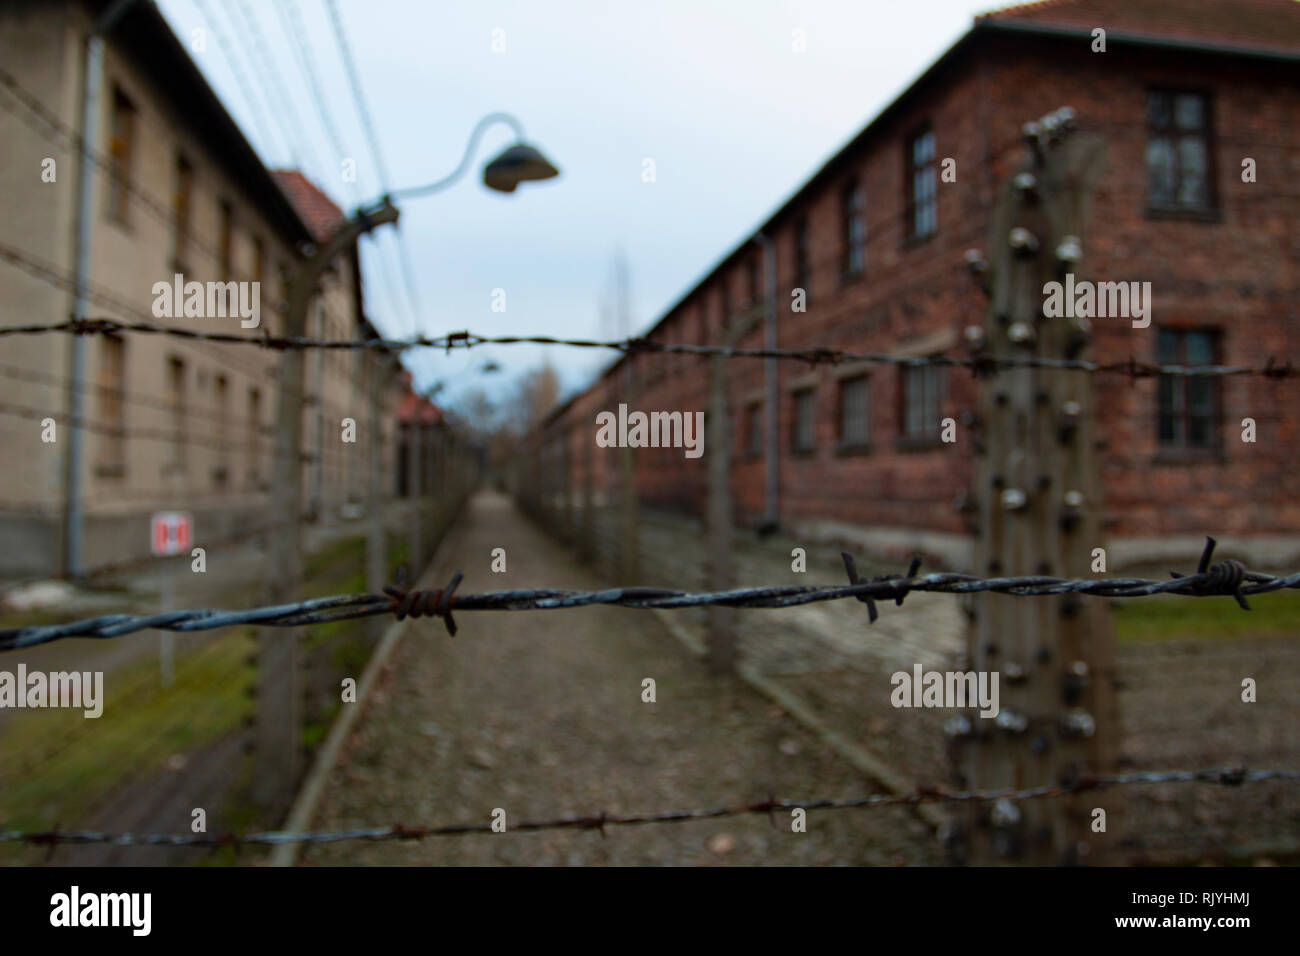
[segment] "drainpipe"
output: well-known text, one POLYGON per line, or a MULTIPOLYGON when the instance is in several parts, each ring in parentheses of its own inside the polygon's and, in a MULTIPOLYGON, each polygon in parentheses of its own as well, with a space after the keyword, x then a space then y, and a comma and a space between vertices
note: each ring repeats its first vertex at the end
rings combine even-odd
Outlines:
MULTIPOLYGON (((76 295, 74 317, 80 321, 88 318, 90 304, 85 290, 89 278, 91 232, 94 203, 94 164, 91 157, 98 137, 97 124, 102 83, 104 38, 135 0, 115 0, 94 22, 86 47, 83 81, 83 112, 81 134, 83 149, 81 160, 75 256, 76 295)), ((86 345, 83 336, 73 335, 70 342, 69 423, 65 464, 64 538, 64 573, 75 580, 83 574, 82 444, 83 394, 82 384, 85 377, 86 345)))
MULTIPOLYGON (((765 486, 763 526, 773 529, 779 524, 779 459, 778 450, 779 428, 778 419, 779 403, 777 359, 769 357, 764 360, 765 412, 765 441, 764 446, 765 486)), ((764 344, 765 350, 774 351, 777 347, 775 243, 760 231, 754 238, 764 251, 765 293, 764 344)))

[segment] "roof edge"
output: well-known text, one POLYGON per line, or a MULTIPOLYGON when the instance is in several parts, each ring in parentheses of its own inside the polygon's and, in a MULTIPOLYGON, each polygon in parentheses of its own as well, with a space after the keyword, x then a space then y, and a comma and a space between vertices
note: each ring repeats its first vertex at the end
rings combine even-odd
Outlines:
MULTIPOLYGON (((1106 39, 1135 45, 1194 51, 1259 59, 1286 61, 1300 61, 1300 51, 1291 48, 1220 42, 1187 37, 1177 37, 1124 30, 1106 29, 1106 39)), ((976 20, 972 32, 1002 32, 1066 38, 1087 38, 1092 36, 1092 28, 1061 24, 1047 24, 1025 19, 981 19, 976 20)))
MULTIPOLYGON (((755 235, 769 231, 797 202, 829 176, 838 163, 892 118, 917 91, 965 52, 977 31, 972 27, 958 37, 954 42, 847 141, 820 164, 807 179, 741 241, 710 266, 689 288, 661 313, 659 317, 640 337, 647 337, 655 332, 666 320, 706 286, 720 271, 734 260, 753 240, 755 235)), ((592 385, 604 378, 629 358, 626 354, 616 359, 593 380, 592 385)))

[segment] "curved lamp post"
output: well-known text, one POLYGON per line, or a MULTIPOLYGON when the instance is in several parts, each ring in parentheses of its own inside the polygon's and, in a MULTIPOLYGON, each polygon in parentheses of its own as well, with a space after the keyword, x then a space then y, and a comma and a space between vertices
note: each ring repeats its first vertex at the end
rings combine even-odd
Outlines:
POLYGON ((483 182, 489 189, 512 194, 521 182, 545 180, 559 176, 559 171, 538 149, 524 141, 524 131, 518 120, 508 113, 496 112, 483 117, 472 131, 465 153, 457 167, 446 177, 425 185, 397 190, 385 198, 412 198, 435 193, 450 186, 466 172, 479 141, 488 127, 497 123, 504 123, 510 126, 516 137, 516 143, 506 149, 484 167, 483 182))

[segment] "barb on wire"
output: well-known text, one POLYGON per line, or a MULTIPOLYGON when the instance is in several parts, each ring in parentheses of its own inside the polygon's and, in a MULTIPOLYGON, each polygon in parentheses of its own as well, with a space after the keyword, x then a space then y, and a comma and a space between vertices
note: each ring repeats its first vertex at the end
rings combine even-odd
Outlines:
MULTIPOLYGON (((1039 357, 939 356, 905 356, 876 352, 870 353, 820 347, 801 349, 768 349, 658 342, 642 338, 611 340, 570 339, 547 336, 484 336, 464 330, 431 337, 422 335, 401 339, 331 339, 211 332, 162 325, 146 321, 123 321, 103 317, 0 327, 0 336, 49 333, 88 334, 131 332, 163 335, 231 344, 243 344, 276 350, 317 348, 329 350, 374 349, 399 353, 414 348, 465 349, 488 345, 525 344, 607 349, 629 354, 642 353, 681 354, 703 356, 718 355, 730 359, 786 359, 814 365, 862 362, 914 368, 932 366, 965 368, 975 375, 990 375, 1013 369, 1036 368, 1123 375, 1132 379, 1157 375, 1184 377, 1217 377, 1256 376, 1273 379, 1296 378, 1300 373, 1288 360, 1280 365, 1274 356, 1263 366, 1155 364, 1132 359, 1104 363, 1088 360, 1039 357)), ((8 251, 0 246, 0 259, 8 251)))
MULTIPOLYGON (((770 795, 765 801, 707 809, 673 810, 639 814, 578 815, 509 824, 507 831, 522 832, 569 829, 605 831, 605 827, 676 823, 759 814, 771 816, 777 811, 858 809, 928 803, 955 803, 1054 798, 1085 791, 1130 785, 1197 782, 1232 786, 1269 780, 1300 780, 1300 769, 1252 769, 1240 768, 1158 771, 1083 778, 1067 783, 1018 789, 955 791, 928 785, 904 794, 875 794, 851 799, 777 800, 770 795)), ((247 834, 142 834, 73 830, 29 831, 0 829, 0 842, 19 842, 52 848, 61 844, 109 844, 121 846, 183 846, 214 849, 255 845, 318 844, 357 840, 416 840, 436 836, 458 836, 493 832, 491 822, 409 827, 403 824, 338 831, 296 832, 270 831, 247 834)))
POLYGON ((1230 596, 1249 611, 1245 596, 1300 587, 1300 571, 1284 577, 1251 571, 1235 560, 1210 565, 1215 540, 1209 537, 1197 572, 1163 581, 1134 578, 1065 579, 1038 575, 986 579, 959 573, 939 573, 920 576, 885 575, 840 586, 790 585, 740 588, 715 592, 694 592, 652 587, 625 587, 591 591, 529 588, 453 596, 462 576, 458 570, 447 588, 417 592, 389 586, 383 594, 358 594, 324 597, 295 603, 235 611, 207 609, 174 610, 150 615, 115 614, 55 625, 0 630, 0 651, 19 649, 66 638, 113 638, 148 629, 191 632, 244 624, 291 627, 392 613, 399 617, 440 616, 452 635, 456 634, 451 611, 493 610, 498 611, 543 610, 605 605, 644 609, 675 609, 713 605, 741 608, 782 608, 838 599, 902 599, 912 591, 958 594, 989 592, 1019 596, 1061 595, 1069 593, 1125 598, 1172 594, 1201 597, 1230 596))

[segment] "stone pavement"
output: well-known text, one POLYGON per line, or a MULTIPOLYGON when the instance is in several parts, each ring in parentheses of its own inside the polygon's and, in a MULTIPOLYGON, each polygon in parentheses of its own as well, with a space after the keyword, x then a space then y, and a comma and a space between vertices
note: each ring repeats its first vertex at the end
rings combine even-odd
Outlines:
MULTIPOLYGON (((327 830, 400 823, 410 826, 490 821, 495 808, 505 809, 507 823, 552 817, 713 807, 776 799, 848 798, 881 791, 878 783, 856 771, 813 734, 739 679, 712 679, 651 612, 606 607, 554 611, 466 612, 458 616, 459 635, 450 639, 439 621, 411 621, 330 778, 310 828, 327 830), (643 679, 655 680, 656 703, 642 702, 643 679)), ((809 812, 807 833, 792 833, 789 814, 610 828, 605 839, 593 831, 482 834, 400 843, 343 842, 305 848, 302 864, 674 864, 934 864, 941 858, 931 829, 903 808, 809 812)), ((465 592, 533 586, 597 587, 606 585, 516 511, 511 501, 491 491, 478 493, 438 554, 433 573, 439 581, 463 569, 465 592), (491 573, 491 551, 506 548, 508 572, 491 573)))

